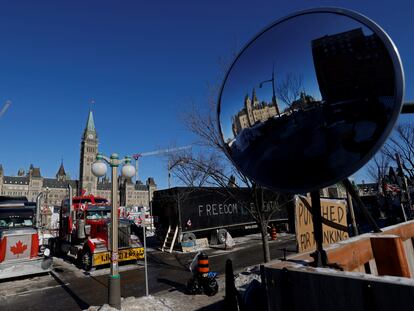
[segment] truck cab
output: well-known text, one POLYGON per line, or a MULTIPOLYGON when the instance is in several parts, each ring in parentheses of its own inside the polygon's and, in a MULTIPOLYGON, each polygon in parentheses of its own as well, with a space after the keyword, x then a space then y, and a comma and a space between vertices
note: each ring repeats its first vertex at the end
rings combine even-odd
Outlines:
MULTIPOLYGON (((51 246, 55 253, 73 256, 84 270, 89 270, 96 266, 109 264, 110 254, 108 244, 111 220, 112 207, 105 198, 97 197, 90 195, 73 196, 72 205, 70 199, 63 200, 60 213, 60 220, 59 237, 55 240, 51 246)), ((119 219, 118 232, 119 261, 137 260, 143 258, 143 249, 139 237, 139 231, 134 223, 129 220, 123 219, 119 219)))
POLYGON ((38 207, 35 202, 30 202, 24 197, 3 197, 0 197, 0 279, 3 279, 35 274, 48 272, 52 264, 52 260, 49 249, 43 247, 39 245, 39 228, 36 227, 36 212, 38 207))

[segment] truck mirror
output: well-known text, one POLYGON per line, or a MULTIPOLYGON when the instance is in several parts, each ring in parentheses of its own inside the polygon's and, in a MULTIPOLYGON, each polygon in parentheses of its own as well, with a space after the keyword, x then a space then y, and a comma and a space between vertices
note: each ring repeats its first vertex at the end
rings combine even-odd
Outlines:
POLYGON ((404 88, 403 68, 397 49, 387 34, 373 21, 353 11, 329 8, 307 10, 285 17, 266 28, 254 37, 241 51, 232 64, 226 75, 220 91, 218 103, 218 117, 222 143, 228 156, 239 169, 259 184, 275 190, 297 193, 304 193, 333 184, 351 175, 363 166, 381 147, 391 132, 401 111, 404 88))
POLYGON ((91 225, 85 225, 84 229, 85 231, 85 235, 88 236, 90 235, 91 229, 91 225))

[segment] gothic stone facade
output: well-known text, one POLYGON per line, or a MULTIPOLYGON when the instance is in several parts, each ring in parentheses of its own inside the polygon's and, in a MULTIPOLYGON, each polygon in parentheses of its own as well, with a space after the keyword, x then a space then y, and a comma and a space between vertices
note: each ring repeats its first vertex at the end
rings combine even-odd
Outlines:
MULTIPOLYGON (((80 162, 79 180, 71 180, 66 173, 62 162, 54 179, 41 176, 40 169, 31 165, 28 171, 19 170, 17 176, 5 176, 2 165, 0 163, 0 195, 15 196, 25 196, 31 201, 35 201, 38 194, 43 192, 43 205, 49 205, 60 206, 62 200, 68 196, 68 187, 70 184, 73 190, 73 195, 77 195, 83 190, 92 194, 104 197, 110 200, 111 192, 111 182, 106 178, 99 180, 91 173, 91 165, 95 160, 96 155, 98 151, 98 138, 94 123, 93 114, 90 110, 89 113, 87 123, 81 139, 80 162)), ((149 206, 151 200, 156 189, 156 185, 153 178, 148 178, 146 185, 139 181, 134 184, 131 179, 119 179, 119 202, 124 206, 149 206)))
POLYGON ((247 94, 244 101, 244 107, 233 117, 232 128, 233 133, 236 137, 240 133, 242 129, 250 127, 257 123, 265 121, 278 114, 279 114, 279 109, 277 103, 267 103, 263 101, 259 102, 254 89, 253 90, 252 99, 247 94))

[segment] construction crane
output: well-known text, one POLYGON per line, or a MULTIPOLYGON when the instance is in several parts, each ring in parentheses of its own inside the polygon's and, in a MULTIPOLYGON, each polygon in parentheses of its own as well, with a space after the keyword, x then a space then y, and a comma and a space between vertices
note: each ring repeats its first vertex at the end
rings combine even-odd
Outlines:
POLYGON ((7 100, 4 105, 0 111, 0 117, 2 117, 6 112, 10 106, 12 102, 9 100, 7 100))
POLYGON ((135 177, 137 182, 138 180, 138 166, 139 158, 149 156, 153 156, 166 154, 184 150, 191 149, 192 146, 190 145, 186 145, 188 146, 184 146, 173 148, 162 149, 149 152, 141 153, 137 153, 132 155, 133 159, 135 159, 136 176, 135 177))

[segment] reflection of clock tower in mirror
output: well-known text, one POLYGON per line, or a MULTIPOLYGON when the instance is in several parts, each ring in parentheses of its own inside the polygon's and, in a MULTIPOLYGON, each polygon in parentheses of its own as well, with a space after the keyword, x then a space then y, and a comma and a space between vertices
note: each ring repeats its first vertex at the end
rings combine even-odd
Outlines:
POLYGON ((98 139, 95 127, 92 110, 89 111, 87 122, 85 129, 81 139, 80 162, 80 189, 86 190, 89 193, 95 194, 97 189, 97 178, 93 175, 91 170, 91 166, 95 159, 98 152, 98 139))

